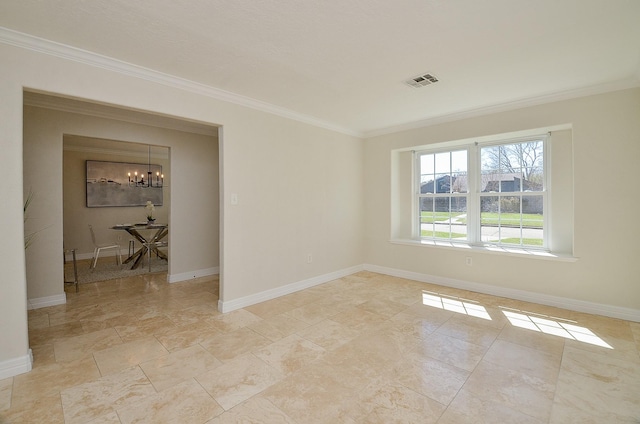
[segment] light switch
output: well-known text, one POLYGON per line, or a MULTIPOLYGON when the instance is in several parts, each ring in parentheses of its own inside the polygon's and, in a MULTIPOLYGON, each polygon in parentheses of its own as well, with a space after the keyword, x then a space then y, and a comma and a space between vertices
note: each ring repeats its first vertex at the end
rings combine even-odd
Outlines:
POLYGON ((236 193, 232 193, 231 196, 231 204, 233 205, 237 205, 238 203, 238 195, 236 193))

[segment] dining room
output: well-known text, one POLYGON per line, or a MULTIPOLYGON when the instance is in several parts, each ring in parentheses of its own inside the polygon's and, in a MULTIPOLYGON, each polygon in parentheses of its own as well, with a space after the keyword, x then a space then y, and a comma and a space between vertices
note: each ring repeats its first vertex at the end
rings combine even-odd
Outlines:
POLYGON ((24 112, 24 191, 31 194, 32 201, 26 214, 25 233, 34 233, 33 242, 26 252, 29 308, 34 308, 64 303, 65 294, 63 281, 73 280, 60 257, 67 250, 66 260, 72 261, 71 249, 75 250, 79 274, 90 276, 87 282, 96 280, 100 274, 113 275, 149 272, 165 272, 170 283, 219 273, 219 169, 217 128, 182 121, 172 118, 39 94, 26 92, 24 112), (101 250, 95 268, 91 270, 97 245, 115 245, 120 248, 101 250), (200 227, 194 228, 190 220, 196 216, 200 227), (96 243, 92 240, 89 224, 93 230, 96 243), (125 264, 118 264, 119 254, 125 264))

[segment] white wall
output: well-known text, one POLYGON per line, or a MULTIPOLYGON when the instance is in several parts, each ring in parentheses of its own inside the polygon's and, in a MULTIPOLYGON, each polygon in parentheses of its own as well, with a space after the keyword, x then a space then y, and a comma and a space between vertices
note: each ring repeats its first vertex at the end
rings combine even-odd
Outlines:
MULTIPOLYGON (((366 261, 373 266, 436 277, 456 284, 473 283, 468 286, 483 287, 493 292, 532 293, 540 298, 570 299, 621 308, 640 317, 640 251, 638 247, 640 198, 634 192, 637 164, 640 153, 640 88, 554 103, 371 138, 365 146, 366 261), (565 131, 552 142, 560 140, 565 143, 552 157, 555 173, 551 176, 558 183, 552 199, 556 207, 567 209, 573 200, 573 223, 564 216, 555 229, 567 243, 555 243, 561 251, 571 251, 571 230, 573 230, 573 251, 576 261, 547 260, 470 250, 396 244, 389 242, 393 234, 407 233, 407 227, 392 219, 392 214, 403 213, 395 202, 408 198, 407 194, 392 191, 392 185, 408 173, 392 175, 392 150, 414 146, 570 124, 572 128, 572 141, 565 131), (471 256, 474 264, 470 267, 465 265, 466 256, 471 256), (571 176, 574 182, 572 194, 571 176)), ((403 161, 396 155, 394 159, 396 164, 403 161)))
MULTIPOLYGON (((222 125, 221 148, 221 301, 229 302, 343 270, 362 264, 363 216, 363 140, 217 99, 205 94, 198 94, 192 85, 182 90, 179 82, 163 84, 106 69, 2 44, 0 50, 3 61, 0 78, 0 138, 2 145, 0 167, 10 180, 0 188, 4 204, 0 211, 3 239, 0 249, 0 266, 3 270, 0 296, 0 374, 5 375, 25 371, 28 357, 25 264, 23 244, 22 203, 23 199, 22 162, 23 158, 22 97, 23 88, 120 106, 205 123, 222 125), (238 194, 238 205, 230 205, 231 193, 238 194), (313 254, 313 263, 306 264, 307 253, 313 254)), ((198 197, 191 189, 191 166, 209 160, 193 150, 171 146, 172 185, 170 219, 173 233, 171 243, 177 249, 170 252, 174 266, 178 255, 203 247, 200 226, 213 212, 198 202, 198 197)), ((51 207, 51 236, 39 238, 37 242, 58 249, 62 244, 62 205, 58 203, 51 207)), ((48 157, 59 168, 51 180, 62 181, 62 146, 48 157)), ((171 271, 181 275, 204 265, 184 259, 185 268, 171 271)), ((62 198, 60 187, 51 191, 52 202, 62 198)), ((89 134, 96 137, 114 138, 97 134, 89 134)))

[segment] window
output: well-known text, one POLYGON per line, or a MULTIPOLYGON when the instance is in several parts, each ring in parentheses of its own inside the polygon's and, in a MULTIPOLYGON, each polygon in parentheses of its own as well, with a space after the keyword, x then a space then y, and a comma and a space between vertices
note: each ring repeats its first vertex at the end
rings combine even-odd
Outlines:
POLYGON ((467 240, 467 225, 466 221, 468 193, 467 175, 468 159, 467 150, 459 150, 435 153, 425 153, 419 154, 420 179, 419 184, 419 220, 420 236, 431 238, 467 240))
POLYGON ((418 229, 419 237, 424 239, 458 241, 474 244, 546 248, 545 231, 545 209, 547 192, 545 170, 545 152, 546 136, 532 139, 503 142, 499 144, 472 144, 445 151, 426 151, 416 152, 417 171, 418 229))

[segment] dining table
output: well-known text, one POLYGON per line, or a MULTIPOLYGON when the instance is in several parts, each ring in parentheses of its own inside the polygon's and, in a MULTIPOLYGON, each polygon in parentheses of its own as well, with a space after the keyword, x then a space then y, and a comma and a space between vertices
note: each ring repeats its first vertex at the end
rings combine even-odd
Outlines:
POLYGON ((141 247, 130 255, 122 264, 127 264, 133 262, 131 269, 135 269, 140 266, 145 256, 148 256, 150 262, 151 253, 155 253, 160 259, 168 260, 168 256, 157 248, 166 246, 167 242, 162 240, 168 235, 168 224, 159 224, 148 222, 133 224, 118 224, 111 227, 110 229, 127 231, 131 235, 141 244, 141 247))

